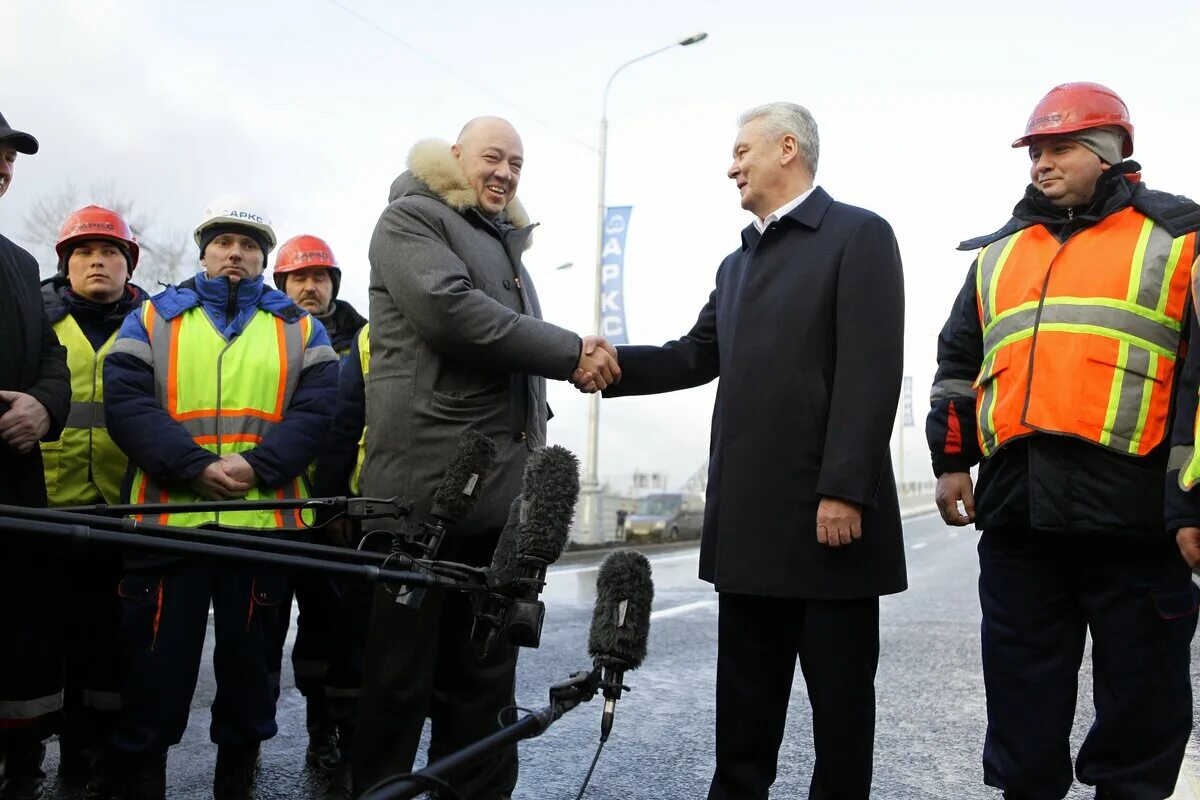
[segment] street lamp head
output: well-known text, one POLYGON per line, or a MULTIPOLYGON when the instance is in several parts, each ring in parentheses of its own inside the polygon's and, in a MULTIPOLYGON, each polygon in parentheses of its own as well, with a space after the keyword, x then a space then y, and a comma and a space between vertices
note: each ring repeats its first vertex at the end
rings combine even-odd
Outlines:
POLYGON ((700 32, 680 40, 678 44, 682 46, 687 46, 698 43, 707 38, 708 34, 705 32, 700 32))

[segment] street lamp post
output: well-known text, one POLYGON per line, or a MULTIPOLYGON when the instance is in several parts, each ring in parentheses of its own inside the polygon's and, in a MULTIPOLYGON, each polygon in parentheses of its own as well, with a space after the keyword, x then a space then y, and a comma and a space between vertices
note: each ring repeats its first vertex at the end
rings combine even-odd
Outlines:
MULTIPOLYGON (((687 37, 623 63, 610 76, 604 88, 599 134, 599 168, 597 222, 597 245, 595 267, 594 333, 602 334, 603 256, 606 201, 605 197, 608 123, 607 114, 609 92, 616 76, 631 65, 678 46, 689 46, 707 39, 708 33, 700 32, 687 37)), ((585 476, 581 490, 583 503, 581 508, 583 541, 590 543, 600 543, 603 539, 599 515, 598 449, 600 399, 599 394, 589 395, 588 436, 588 446, 585 476)))

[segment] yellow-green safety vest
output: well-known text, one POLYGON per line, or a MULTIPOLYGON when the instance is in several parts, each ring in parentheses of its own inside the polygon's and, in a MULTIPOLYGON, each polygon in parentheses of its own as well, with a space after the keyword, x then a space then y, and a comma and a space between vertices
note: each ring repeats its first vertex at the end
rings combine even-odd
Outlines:
MULTIPOLYGON (((358 352, 364 385, 368 376, 370 365, 369 323, 361 328, 356 338, 358 352)), ((350 482, 350 490, 355 495, 360 495, 360 485, 361 473, 365 457, 366 437, 366 426, 364 421, 363 430, 359 440, 355 467, 350 482)))
MULTIPOLYGON (((171 320, 162 319, 151 302, 146 302, 140 312, 149 337, 157 397, 172 418, 184 427, 198 445, 220 456, 252 450, 283 419, 305 365, 337 358, 330 347, 307 348, 313 324, 310 315, 289 322, 259 308, 239 336, 227 341, 201 307, 190 308, 171 320)), ((226 528, 302 530, 312 522, 310 512, 284 511, 234 511, 215 513, 174 513, 158 515, 154 523, 191 528, 210 523, 226 528)), ((191 503, 205 500, 186 485, 161 486, 139 468, 134 473, 130 495, 133 503, 191 503)), ((253 486, 245 500, 308 498, 307 479, 300 475, 280 487, 253 486)))
POLYGON ((111 439, 106 428, 103 405, 103 363, 116 338, 115 331, 97 352, 72 315, 68 314, 52 326, 66 352, 71 376, 71 405, 61 437, 55 441, 40 443, 49 505, 53 507, 102 503, 120 503, 121 485, 127 466, 127 458, 111 439))

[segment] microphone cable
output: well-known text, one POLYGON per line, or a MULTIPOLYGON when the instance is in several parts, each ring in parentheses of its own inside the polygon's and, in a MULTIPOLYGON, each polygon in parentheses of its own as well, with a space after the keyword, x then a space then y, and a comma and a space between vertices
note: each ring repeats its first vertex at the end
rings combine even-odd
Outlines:
POLYGON ((597 749, 579 792, 576 797, 576 800, 582 800, 590 781, 605 743, 607 737, 602 737, 599 741, 597 749))

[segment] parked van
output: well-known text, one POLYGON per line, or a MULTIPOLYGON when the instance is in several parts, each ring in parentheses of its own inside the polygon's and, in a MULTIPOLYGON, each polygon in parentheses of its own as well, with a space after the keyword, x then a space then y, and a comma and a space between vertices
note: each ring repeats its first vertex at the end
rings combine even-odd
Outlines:
POLYGON ((644 496, 638 501, 636 509, 625 518, 625 540, 630 541, 655 541, 670 542, 688 538, 698 538, 701 532, 704 513, 704 500, 701 495, 689 493, 655 493, 644 496))

